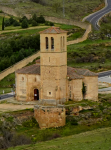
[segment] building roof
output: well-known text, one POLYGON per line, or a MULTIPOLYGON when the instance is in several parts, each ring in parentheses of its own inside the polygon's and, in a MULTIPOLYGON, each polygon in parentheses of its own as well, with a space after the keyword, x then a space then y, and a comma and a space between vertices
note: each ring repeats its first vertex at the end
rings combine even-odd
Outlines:
POLYGON ((32 64, 34 65, 24 67, 24 68, 17 70, 16 73, 23 74, 36 74, 40 75, 40 65, 38 64, 32 64))
POLYGON ((74 70, 77 74, 85 76, 98 76, 98 74, 91 71, 87 69, 75 68, 74 69, 74 70))
POLYGON ((81 75, 79 75, 75 72, 74 68, 70 67, 67 67, 67 76, 71 79, 80 79, 85 78, 81 75))
MULTIPOLYGON (((80 69, 69 67, 67 67, 67 76, 71 79, 81 79, 85 77, 83 76, 98 76, 98 74, 90 71, 91 70, 85 69, 80 69)), ((24 67, 24 68, 17 70, 16 73, 23 74, 35 74, 40 75, 40 64, 32 64, 34 65, 24 67)))
POLYGON ((68 32, 59 28, 61 27, 57 27, 53 26, 45 30, 38 32, 41 34, 48 34, 53 33, 58 34, 62 33, 66 33, 68 32))

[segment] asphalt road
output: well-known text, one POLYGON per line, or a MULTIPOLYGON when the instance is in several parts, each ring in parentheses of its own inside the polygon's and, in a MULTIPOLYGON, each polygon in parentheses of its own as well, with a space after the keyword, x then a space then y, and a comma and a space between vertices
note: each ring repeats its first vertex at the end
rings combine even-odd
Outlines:
POLYGON ((107 0, 108 6, 100 11, 97 12, 89 16, 86 20, 90 22, 93 26, 95 30, 99 30, 99 26, 97 24, 100 18, 104 15, 111 11, 111 0, 107 0))
POLYGON ((102 72, 98 74, 98 78, 102 77, 109 76, 111 75, 111 70, 103 72, 102 72))
POLYGON ((0 100, 2 100, 13 97, 15 96, 12 94, 3 94, 5 95, 0 95, 0 100))

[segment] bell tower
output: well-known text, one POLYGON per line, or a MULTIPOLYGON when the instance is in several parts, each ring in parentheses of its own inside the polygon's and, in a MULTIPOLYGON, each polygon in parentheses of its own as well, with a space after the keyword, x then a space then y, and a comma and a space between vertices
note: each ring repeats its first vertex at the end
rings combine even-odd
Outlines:
POLYGON ((67 68, 67 31, 62 30, 58 27, 52 27, 40 32, 40 44, 41 50, 40 54, 41 76, 41 100, 50 103, 56 102, 58 103, 67 101, 66 100, 66 86, 67 68))

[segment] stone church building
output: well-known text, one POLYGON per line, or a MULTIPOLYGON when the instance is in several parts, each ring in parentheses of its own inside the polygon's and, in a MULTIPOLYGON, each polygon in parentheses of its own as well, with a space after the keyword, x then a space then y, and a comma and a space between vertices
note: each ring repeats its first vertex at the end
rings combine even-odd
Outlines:
POLYGON ((40 54, 40 63, 37 63, 33 65, 25 67, 16 71, 16 99, 22 101, 32 101, 37 100, 42 102, 51 103, 60 103, 65 102, 71 99, 75 101, 81 101, 83 98, 83 85, 85 86, 85 90, 84 99, 87 99, 97 101, 98 99, 98 76, 97 74, 92 72, 87 69, 81 69, 69 67, 67 65, 67 31, 62 30, 58 27, 51 27, 41 32, 40 33, 40 45, 41 49, 40 54))

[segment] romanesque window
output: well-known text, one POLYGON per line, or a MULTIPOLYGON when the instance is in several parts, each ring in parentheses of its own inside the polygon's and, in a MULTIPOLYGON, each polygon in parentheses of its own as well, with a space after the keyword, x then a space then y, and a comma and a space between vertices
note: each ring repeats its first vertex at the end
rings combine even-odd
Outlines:
POLYGON ((46 44, 46 49, 50 48, 49 47, 48 44, 48 37, 45 38, 46 44))
POLYGON ((51 95, 51 92, 49 92, 49 95, 51 95))
POLYGON ((54 39, 55 38, 51 37, 51 50, 54 50, 54 39))

